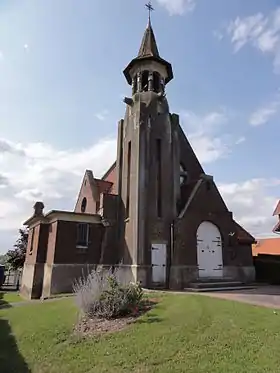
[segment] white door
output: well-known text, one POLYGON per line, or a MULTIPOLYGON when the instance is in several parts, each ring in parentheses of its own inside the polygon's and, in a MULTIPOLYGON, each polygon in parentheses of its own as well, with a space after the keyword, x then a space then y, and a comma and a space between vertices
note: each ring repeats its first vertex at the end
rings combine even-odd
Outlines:
POLYGON ((152 246, 152 282, 154 283, 158 283, 165 284, 166 280, 166 249, 167 245, 164 243, 153 243, 152 246))
POLYGON ((221 236, 219 229, 215 225, 210 222, 205 221, 201 223, 197 231, 197 260, 199 272, 199 277, 222 277, 223 273, 222 241, 221 236))

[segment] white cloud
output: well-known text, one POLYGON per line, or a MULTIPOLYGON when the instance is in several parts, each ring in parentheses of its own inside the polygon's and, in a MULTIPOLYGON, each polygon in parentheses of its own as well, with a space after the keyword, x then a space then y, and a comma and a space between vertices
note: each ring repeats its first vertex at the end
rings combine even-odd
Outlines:
MULTIPOLYGON (((76 150, 59 150, 47 143, 15 143, 2 139, 0 143, 0 231, 1 241, 0 252, 8 249, 13 243, 17 230, 21 226, 22 222, 32 214, 32 206, 36 200, 41 200, 45 203, 46 211, 53 209, 73 209, 83 174, 87 168, 92 169, 96 177, 100 177, 116 159, 116 147, 117 143, 115 138, 106 138, 88 148, 76 150)), ((280 182, 277 178, 268 181, 261 179, 257 179, 238 184, 221 184, 221 191, 238 221, 242 223, 252 232, 263 233, 270 232, 274 223, 271 215, 276 203, 276 199, 270 192, 270 188, 279 188, 280 182), (255 201, 261 201, 260 205, 255 201)), ((215 135, 216 131, 220 132, 222 126, 226 126, 228 119, 227 111, 221 110, 199 116, 192 112, 185 111, 182 117, 184 126, 191 143, 200 161, 204 163, 211 162, 227 155, 235 144, 244 141, 242 137, 230 141, 228 136, 215 135)))
POLYGON ((214 30, 213 32, 213 36, 220 41, 224 38, 224 34, 220 31, 218 30, 214 30))
POLYGON ((270 102, 254 111, 251 115, 249 119, 249 123, 253 126, 257 126, 262 125, 266 123, 273 117, 278 113, 280 106, 280 100, 279 98, 270 102))
POLYGON ((103 121, 105 121, 106 120, 109 113, 108 110, 104 110, 100 112, 95 114, 95 116, 98 120, 103 121))
POLYGON ((274 71, 280 74, 280 7, 267 16, 261 13, 259 13, 246 17, 238 17, 233 21, 231 21, 227 27, 227 33, 229 36, 233 45, 234 52, 238 52, 242 48, 247 45, 251 45, 262 53, 271 55, 273 60, 274 71))
POLYGON ((234 218, 252 234, 257 237, 264 236, 269 236, 273 235, 272 230, 273 226, 276 224, 275 217, 272 216, 273 211, 277 203, 277 199, 275 196, 279 188, 280 183, 280 179, 268 179, 256 178, 239 183, 221 184, 218 187, 229 208, 234 213, 234 218))
POLYGON ((170 15, 182 15, 186 12, 190 12, 194 10, 196 4, 196 0, 157 0, 158 3, 162 6, 166 8, 170 15))
POLYGON ((243 136, 242 136, 236 140, 235 144, 237 145, 241 144, 246 141, 246 138, 243 136))
POLYGON ((221 132, 221 127, 225 126, 229 119, 230 114, 225 110, 220 110, 207 113, 204 115, 198 115, 190 111, 185 111, 181 112, 181 123, 194 150, 197 155, 200 162, 205 163, 210 163, 215 161, 228 155, 232 146, 230 136, 226 134, 224 130, 221 132))
MULTIPOLYGON (((37 200, 43 200, 47 209, 73 209, 75 201, 83 174, 87 168, 92 169, 96 177, 103 175, 101 174, 115 161, 116 155, 116 140, 109 138, 101 141, 86 149, 62 151, 55 148, 48 144, 40 143, 18 144, 6 141, 2 139, 0 143, 0 168, 1 172, 0 179, 0 224, 1 240, 6 231, 10 231, 14 232, 21 226, 22 222, 32 214, 32 209, 33 203, 37 200)), ((0 251, 8 249, 0 246, 0 251)), ((10 232, 8 237, 12 237, 10 232)))

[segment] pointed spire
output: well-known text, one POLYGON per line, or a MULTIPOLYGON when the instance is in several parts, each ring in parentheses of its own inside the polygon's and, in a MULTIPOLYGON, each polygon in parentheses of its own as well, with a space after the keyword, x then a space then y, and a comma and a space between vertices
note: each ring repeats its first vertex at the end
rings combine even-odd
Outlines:
POLYGON ((155 37, 151 24, 151 13, 154 9, 152 5, 150 0, 149 3, 145 5, 148 10, 148 24, 145 31, 139 51, 138 56, 139 57, 154 57, 159 58, 159 52, 157 46, 155 37))
POLYGON ((145 5, 148 10, 149 14, 148 19, 148 24, 145 31, 139 51, 137 57, 133 59, 123 71, 129 85, 133 84, 132 83, 131 69, 137 64, 141 64, 145 60, 152 60, 156 61, 165 66, 167 74, 165 78, 165 85, 174 78, 173 77, 172 67, 170 63, 160 57, 155 37, 151 23, 151 18, 150 14, 154 9, 152 5, 150 0, 149 3, 145 5))
POLYGON ((159 53, 154 33, 151 25, 150 16, 149 19, 148 24, 143 37, 141 45, 139 50, 138 57, 154 57, 158 58, 159 57, 159 53))

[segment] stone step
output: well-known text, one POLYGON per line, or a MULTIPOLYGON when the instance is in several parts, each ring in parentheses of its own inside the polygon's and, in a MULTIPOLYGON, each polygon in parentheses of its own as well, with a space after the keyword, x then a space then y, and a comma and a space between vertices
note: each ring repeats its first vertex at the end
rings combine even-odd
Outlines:
POLYGON ((200 278, 194 281, 194 283, 211 283, 216 282, 214 283, 223 282, 230 282, 235 281, 232 278, 228 277, 206 277, 204 278, 200 278))
POLYGON ((240 286, 222 287, 216 287, 210 288, 212 287, 204 288, 185 288, 184 291, 191 292, 214 292, 225 291, 229 291, 246 290, 255 289, 255 287, 254 286, 242 285, 244 286, 240 286))
POLYGON ((242 282, 238 281, 218 281, 204 282, 196 281, 198 282, 194 282, 189 285, 190 288, 196 288, 194 289, 200 288, 198 289, 207 288, 217 288, 224 287, 222 288, 231 287, 244 286, 244 284, 242 282))

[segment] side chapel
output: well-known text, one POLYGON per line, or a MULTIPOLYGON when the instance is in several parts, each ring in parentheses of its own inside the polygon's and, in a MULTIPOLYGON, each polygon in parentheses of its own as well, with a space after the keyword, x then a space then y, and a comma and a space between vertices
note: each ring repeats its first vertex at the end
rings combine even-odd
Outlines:
POLYGON ((248 283, 255 279, 251 245, 256 240, 235 221, 222 198, 212 177, 205 173, 180 125, 178 114, 170 113, 166 92, 167 85, 173 78, 172 65, 160 56, 150 18, 147 25, 138 54, 124 69, 124 76, 131 89, 131 97, 123 98, 126 105, 125 117, 118 122, 117 159, 101 179, 95 178, 91 169, 85 172, 74 211, 52 211, 44 213, 44 204, 36 201, 33 214, 24 224, 29 227, 28 248, 24 267, 21 290, 22 295, 28 298, 48 297, 57 293, 71 292, 73 280, 94 268, 112 266, 120 268, 126 281, 141 282, 143 287, 152 288, 158 287, 174 289, 183 289, 193 282, 205 279, 230 280, 248 283))

